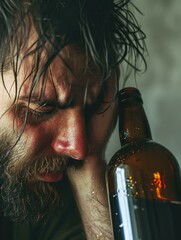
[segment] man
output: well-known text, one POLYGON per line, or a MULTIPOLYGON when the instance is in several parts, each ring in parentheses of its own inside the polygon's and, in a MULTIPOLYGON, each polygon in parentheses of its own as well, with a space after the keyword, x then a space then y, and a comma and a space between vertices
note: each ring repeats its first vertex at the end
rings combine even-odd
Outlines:
POLYGON ((95 0, 15 0, 0 0, 0 64, 1 68, 0 91, 0 183, 1 225, 0 239, 17 240, 37 239, 42 240, 71 239, 112 239, 112 235, 108 207, 105 185, 105 172, 106 166, 104 155, 106 145, 115 125, 117 113, 117 97, 119 72, 118 68, 120 63, 124 60, 137 71, 137 58, 143 58, 144 46, 144 35, 138 27, 132 14, 128 9, 129 1, 95 0))

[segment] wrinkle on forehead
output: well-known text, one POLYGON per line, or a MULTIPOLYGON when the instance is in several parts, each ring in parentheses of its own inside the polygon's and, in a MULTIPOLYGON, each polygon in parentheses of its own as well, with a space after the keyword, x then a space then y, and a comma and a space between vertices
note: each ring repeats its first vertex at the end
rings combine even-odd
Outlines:
MULTIPOLYGON (((64 48, 54 59, 45 73, 38 78, 33 88, 32 89, 33 76, 34 72, 32 70, 35 59, 34 60, 35 55, 33 53, 27 57, 21 62, 21 66, 17 76, 17 89, 15 86, 15 82, 13 76, 13 71, 3 74, 6 80, 8 92, 10 92, 12 100, 16 95, 16 91, 18 96, 17 100, 22 97, 29 99, 35 98, 37 99, 42 97, 46 102, 46 100, 59 101, 62 103, 67 102, 73 97, 81 99, 81 102, 93 102, 97 96, 102 84, 102 75, 100 71, 99 71, 93 63, 89 70, 87 64, 87 60, 86 55, 82 49, 75 45, 69 45, 64 48)), ((46 56, 42 54, 42 59, 39 60, 44 63, 46 56)), ((42 63, 40 63, 41 68, 42 63)))
MULTIPOLYGON (((51 92, 55 92, 54 93, 60 90, 61 92, 65 91, 69 91, 72 85, 79 87, 86 90, 88 86, 93 86, 101 83, 102 77, 100 71, 96 69, 87 69, 86 62, 86 55, 81 51, 72 45, 66 47, 61 51, 59 55, 58 54, 50 65, 45 75, 43 75, 38 79, 36 87, 34 89, 33 94, 38 95, 44 94, 45 90, 45 86, 51 89, 51 92), (46 83, 43 88, 43 82, 46 83), (54 91, 53 90, 54 87, 54 91)), ((29 60, 28 57, 22 66, 23 70, 20 77, 22 79, 27 78, 23 83, 22 91, 27 95, 29 93, 31 84, 32 84, 31 75, 27 72, 31 70, 31 66, 33 63, 33 59, 30 55, 29 60)))

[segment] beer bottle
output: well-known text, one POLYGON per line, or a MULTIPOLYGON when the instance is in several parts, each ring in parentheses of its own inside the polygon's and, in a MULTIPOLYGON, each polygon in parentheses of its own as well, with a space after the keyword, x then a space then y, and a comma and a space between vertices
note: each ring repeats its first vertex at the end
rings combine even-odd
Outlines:
POLYGON ((114 238, 116 240, 176 240, 181 239, 181 180, 180 169, 177 161, 171 152, 161 145, 153 141, 148 121, 143 107, 143 103, 141 95, 138 89, 131 87, 122 89, 118 94, 119 102, 119 132, 121 147, 112 158, 108 165, 106 177, 108 194, 112 223, 114 238))

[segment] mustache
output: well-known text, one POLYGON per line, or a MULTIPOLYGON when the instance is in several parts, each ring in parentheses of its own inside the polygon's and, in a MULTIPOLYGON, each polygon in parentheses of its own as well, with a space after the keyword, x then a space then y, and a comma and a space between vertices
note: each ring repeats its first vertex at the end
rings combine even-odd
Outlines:
POLYGON ((52 157, 40 156, 33 159, 22 158, 18 160, 16 159, 10 161, 6 166, 5 172, 9 179, 13 179, 11 180, 13 181, 15 177, 16 179, 20 178, 21 180, 28 181, 33 181, 35 180, 37 175, 45 173, 60 173, 64 172, 67 168, 68 162, 68 157, 63 155, 59 156, 52 157))
POLYGON ((71 168, 78 169, 82 167, 83 163, 83 161, 79 161, 69 157, 65 155, 59 155, 57 156, 50 156, 48 157, 44 156, 40 156, 33 159, 22 158, 18 160, 16 159, 10 161, 6 166, 5 172, 8 177, 10 181, 12 181, 20 179, 24 181, 25 182, 31 182, 36 180, 37 175, 48 173, 52 173, 54 174, 66 172, 67 168, 71 168))

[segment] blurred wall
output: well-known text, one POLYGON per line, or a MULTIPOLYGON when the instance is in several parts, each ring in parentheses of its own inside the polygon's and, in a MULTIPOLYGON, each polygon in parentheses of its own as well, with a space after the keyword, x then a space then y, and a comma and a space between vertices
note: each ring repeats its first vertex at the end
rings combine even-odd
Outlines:
MULTIPOLYGON (((149 120, 154 140, 164 145, 173 152, 181 166, 181 0, 136 0, 135 4, 141 10, 144 15, 136 14, 143 31, 146 33, 147 37, 146 41, 149 54, 147 58, 148 68, 147 72, 142 74, 137 75, 137 85, 141 92, 143 97, 145 110, 149 120)), ((116 130, 109 143, 107 153, 107 158, 108 160, 119 147, 119 140, 117 132, 116 130)), ((128 79, 128 85, 132 85, 133 79, 128 79)))

